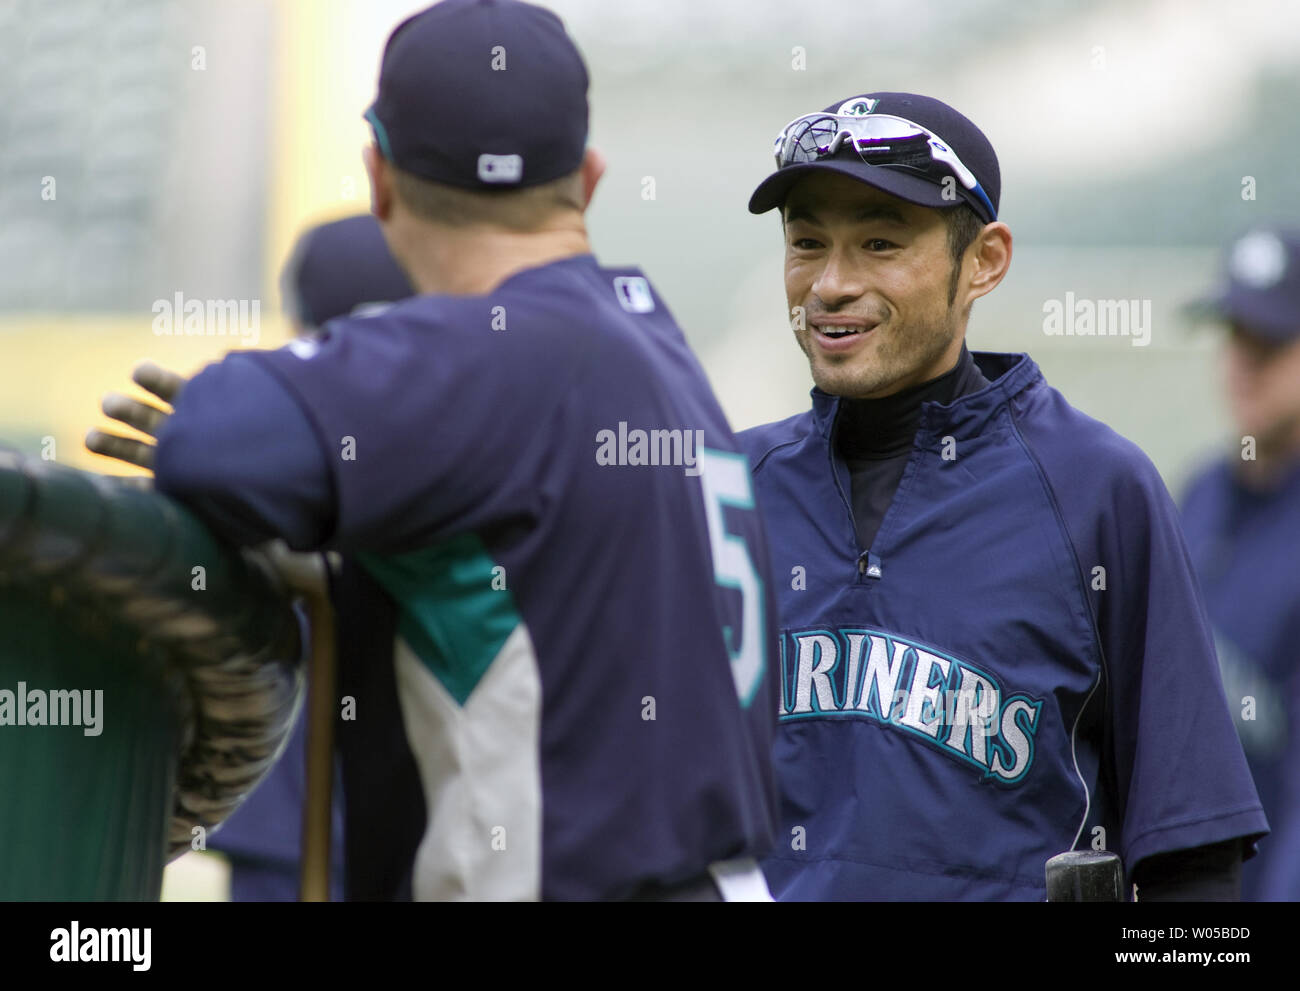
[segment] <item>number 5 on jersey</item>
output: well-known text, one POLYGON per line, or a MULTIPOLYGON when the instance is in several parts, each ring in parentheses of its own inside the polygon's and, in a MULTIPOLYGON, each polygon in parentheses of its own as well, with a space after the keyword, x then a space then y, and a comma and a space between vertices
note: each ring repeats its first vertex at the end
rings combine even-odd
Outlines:
POLYGON ((765 669, 766 642, 763 633, 763 583, 756 570, 744 538, 727 532, 724 521, 723 505, 753 511, 754 503, 747 462, 743 454, 701 449, 699 456, 707 522, 716 582, 720 586, 740 590, 742 603, 739 643, 733 626, 725 626, 722 631, 730 653, 733 678, 742 707, 747 708, 754 697, 765 669))

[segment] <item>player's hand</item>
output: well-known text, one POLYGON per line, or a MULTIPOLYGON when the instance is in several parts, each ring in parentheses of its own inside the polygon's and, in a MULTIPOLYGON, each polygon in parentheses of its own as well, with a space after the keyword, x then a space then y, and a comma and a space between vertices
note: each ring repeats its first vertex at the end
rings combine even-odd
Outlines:
POLYGON ((293 592, 315 598, 328 598, 328 578, 326 556, 318 552, 293 552, 283 540, 278 539, 257 547, 286 584, 293 592))
MULTIPOLYGON (((171 412, 114 391, 103 397, 100 407, 105 415, 156 439, 171 412)), ((92 452, 151 471, 154 466, 155 445, 129 437, 93 429, 86 434, 85 445, 92 452)), ((167 404, 174 404, 188 380, 149 361, 135 367, 132 378, 135 383, 167 404)))

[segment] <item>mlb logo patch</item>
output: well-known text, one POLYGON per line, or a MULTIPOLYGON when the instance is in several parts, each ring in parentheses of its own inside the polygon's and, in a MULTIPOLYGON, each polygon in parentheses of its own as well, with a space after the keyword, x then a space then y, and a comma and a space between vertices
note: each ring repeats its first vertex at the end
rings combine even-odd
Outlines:
POLYGON ((646 279, 642 277, 616 277, 613 282, 614 288, 620 303, 626 311, 634 313, 649 313, 655 309, 654 299, 646 279))
POLYGON ((523 161, 522 156, 515 154, 504 155, 480 154, 478 161, 477 172, 480 180, 487 183, 517 183, 522 180, 523 161))

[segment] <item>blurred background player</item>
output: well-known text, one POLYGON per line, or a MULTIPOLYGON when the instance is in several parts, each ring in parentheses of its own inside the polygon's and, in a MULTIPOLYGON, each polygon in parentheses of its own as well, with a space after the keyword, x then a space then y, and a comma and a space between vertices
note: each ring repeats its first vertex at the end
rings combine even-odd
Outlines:
POLYGON ((298 241, 282 275, 281 286, 285 308, 295 336, 312 335, 334 317, 369 313, 415 294, 408 279, 391 255, 375 217, 367 213, 319 225, 306 231, 298 241))
POLYGON ((1243 869, 1244 900, 1300 900, 1300 876, 1293 867, 1300 856, 1300 790, 1295 769, 1300 755, 1300 566, 1296 565, 1300 539, 1300 230, 1259 230, 1247 234, 1231 244, 1219 293, 1198 306, 1228 326, 1223 365, 1224 389, 1239 434, 1230 451, 1196 475, 1187 487, 1183 508, 1184 528, 1213 627, 1226 694, 1264 808, 1275 835, 1243 869))
MULTIPOLYGON (((369 312, 414 294, 409 282, 391 255, 375 219, 368 213, 312 227, 301 236, 284 270, 280 287, 295 337, 315 334, 329 320, 361 311, 369 312)), ((249 798, 213 835, 208 848, 225 854, 231 864, 230 895, 232 901, 292 901, 298 898, 302 819, 305 788, 305 705, 294 733, 280 761, 249 798)), ((342 899, 342 799, 336 782, 332 835, 331 901, 342 899)))

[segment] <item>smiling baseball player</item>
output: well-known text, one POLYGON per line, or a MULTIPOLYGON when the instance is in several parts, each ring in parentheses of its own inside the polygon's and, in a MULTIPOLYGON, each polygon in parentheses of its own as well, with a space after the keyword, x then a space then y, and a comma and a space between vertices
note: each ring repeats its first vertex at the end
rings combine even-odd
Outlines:
POLYGON ((780 211, 785 247, 785 286, 795 334, 816 382, 810 411, 742 433, 768 529, 780 599, 782 692, 777 752, 783 831, 766 869, 774 894, 783 899, 1043 900, 1045 860, 1062 851, 1095 847, 1119 852, 1145 898, 1235 898, 1242 858, 1267 827, 1225 704, 1212 642, 1171 501, 1153 465, 1134 445, 1071 407, 1025 354, 971 354, 963 343, 971 304, 1001 283, 1011 260, 1012 234, 998 218, 1000 173, 993 147, 971 121, 936 99, 881 91, 844 99, 789 123, 776 142, 777 170, 753 192, 751 212, 780 211))

